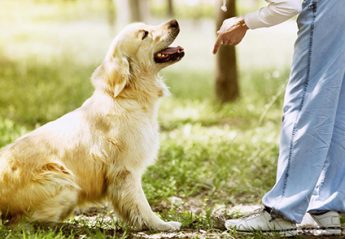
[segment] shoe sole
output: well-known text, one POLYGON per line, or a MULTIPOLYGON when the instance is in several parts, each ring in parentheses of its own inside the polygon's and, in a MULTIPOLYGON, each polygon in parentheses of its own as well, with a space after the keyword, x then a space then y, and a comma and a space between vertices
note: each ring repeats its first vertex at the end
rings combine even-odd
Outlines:
POLYGON ((298 229, 288 229, 286 230, 264 230, 266 231, 260 230, 245 231, 241 230, 235 230, 237 233, 246 234, 262 233, 262 234, 271 236, 278 235, 284 237, 290 237, 297 236, 299 234, 297 230, 298 229))
POLYGON ((342 235, 342 231, 341 228, 305 228, 300 230, 300 233, 304 235, 321 236, 337 236, 342 235))

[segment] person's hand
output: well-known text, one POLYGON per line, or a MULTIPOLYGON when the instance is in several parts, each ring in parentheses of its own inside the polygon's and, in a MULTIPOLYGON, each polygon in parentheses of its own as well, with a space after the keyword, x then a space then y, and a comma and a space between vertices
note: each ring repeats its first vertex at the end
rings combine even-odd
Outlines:
POLYGON ((223 23, 221 27, 217 32, 218 37, 214 46, 213 53, 216 54, 221 45, 236 45, 241 42, 241 41, 245 35, 248 29, 242 17, 235 17, 227 19, 223 22, 223 23))

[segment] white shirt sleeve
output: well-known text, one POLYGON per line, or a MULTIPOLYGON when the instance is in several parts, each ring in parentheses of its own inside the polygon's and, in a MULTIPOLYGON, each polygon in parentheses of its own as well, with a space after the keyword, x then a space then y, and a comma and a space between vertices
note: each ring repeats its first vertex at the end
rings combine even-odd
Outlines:
POLYGON ((260 9, 255 12, 250 13, 244 16, 244 20, 249 29, 254 29, 264 27, 269 27, 283 22, 296 15, 301 12, 302 8, 302 0, 265 0, 269 3, 267 6, 260 9))

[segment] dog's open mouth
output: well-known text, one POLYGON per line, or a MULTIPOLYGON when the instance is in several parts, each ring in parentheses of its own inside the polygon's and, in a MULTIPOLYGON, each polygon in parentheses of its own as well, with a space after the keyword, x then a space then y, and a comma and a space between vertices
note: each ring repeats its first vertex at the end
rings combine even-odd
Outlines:
POLYGON ((178 61, 183 58, 184 54, 185 56, 184 50, 182 47, 178 46, 179 47, 169 47, 162 50, 154 54, 154 61, 157 63, 165 63, 178 61))

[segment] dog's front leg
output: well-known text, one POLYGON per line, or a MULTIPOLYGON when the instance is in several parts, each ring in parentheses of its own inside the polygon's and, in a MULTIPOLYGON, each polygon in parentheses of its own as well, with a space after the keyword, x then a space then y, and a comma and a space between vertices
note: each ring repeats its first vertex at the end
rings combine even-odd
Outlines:
POLYGON ((141 185, 141 177, 134 174, 126 170, 116 175, 112 181, 109 186, 109 195, 113 205, 115 211, 122 219, 138 229, 148 228, 153 230, 164 231, 168 231, 179 230, 181 225, 179 222, 166 222, 159 218, 152 210, 146 198, 141 185))

